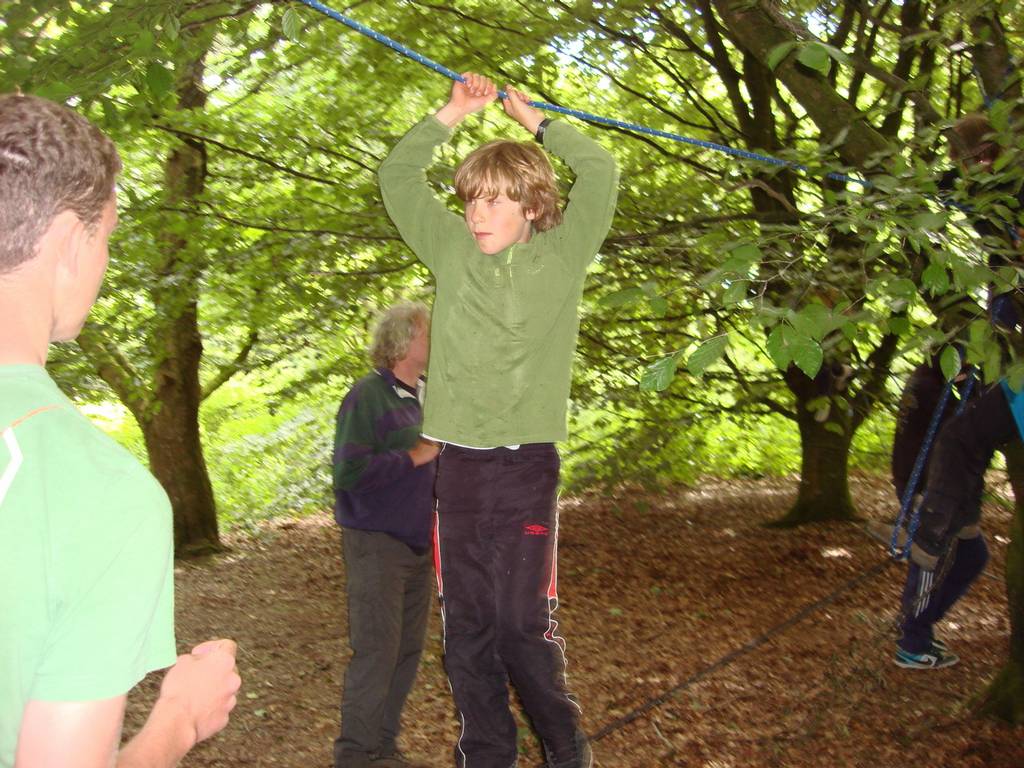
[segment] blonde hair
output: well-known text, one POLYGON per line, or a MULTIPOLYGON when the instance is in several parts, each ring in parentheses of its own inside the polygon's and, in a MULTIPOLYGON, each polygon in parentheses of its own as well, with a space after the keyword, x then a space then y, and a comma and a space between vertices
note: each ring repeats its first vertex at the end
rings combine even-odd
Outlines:
POLYGON ((492 198, 502 194, 521 205, 523 211, 534 213, 533 227, 538 231, 545 231, 558 225, 562 219, 561 202, 553 168, 545 153, 536 144, 503 140, 498 140, 482 145, 465 157, 456 170, 454 179, 456 194, 464 203, 481 198, 492 198))
POLYGON ((421 327, 429 327, 429 311, 425 305, 419 302, 403 301, 392 306, 381 315, 374 329, 370 352, 372 363, 377 368, 391 368, 406 356, 411 342, 421 327))

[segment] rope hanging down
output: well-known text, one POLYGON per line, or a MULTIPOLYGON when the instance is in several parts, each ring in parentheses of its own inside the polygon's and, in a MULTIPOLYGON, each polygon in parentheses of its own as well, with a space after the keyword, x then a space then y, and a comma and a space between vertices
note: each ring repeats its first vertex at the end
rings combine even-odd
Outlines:
MULTIPOLYGON (((805 165, 757 153, 661 130, 539 101, 530 101, 531 106, 548 111, 571 116, 579 119, 678 142, 731 155, 735 157, 782 167, 787 167, 806 172, 811 170, 805 165)), ((394 40, 330 8, 317 0, 298 0, 309 7, 394 50, 400 54, 454 81, 463 82, 461 75, 394 40)), ((859 185, 865 188, 873 186, 867 180, 835 172, 824 174, 830 179, 859 185)), ((502 99, 507 98, 503 90, 498 93, 502 99)))

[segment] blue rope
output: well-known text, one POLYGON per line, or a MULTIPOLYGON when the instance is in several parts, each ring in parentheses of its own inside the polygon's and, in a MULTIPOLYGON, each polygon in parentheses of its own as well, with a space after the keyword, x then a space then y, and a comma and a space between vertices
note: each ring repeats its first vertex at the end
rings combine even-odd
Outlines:
MULTIPOLYGON (((586 112, 539 101, 531 101, 530 105, 536 108, 570 116, 583 120, 678 142, 727 154, 744 159, 809 172, 809 168, 805 165, 712 142, 696 139, 615 119, 603 117, 586 112)), ((298 0, 309 7, 394 50, 400 54, 454 81, 464 82, 464 78, 459 74, 398 42, 336 11, 316 0, 298 0)), ((873 185, 867 180, 835 172, 828 172, 826 178, 860 185, 866 189, 873 185)), ((498 91, 499 98, 506 99, 508 95, 503 91, 498 91)))
MULTIPOLYGON (((909 558, 910 552, 920 521, 921 510, 923 503, 918 505, 914 510, 907 527, 908 536, 904 546, 900 547, 898 542, 899 532, 910 508, 922 474, 954 387, 954 381, 949 381, 934 412, 923 442, 918 454, 902 498, 900 510, 892 532, 889 549, 891 556, 897 560, 909 558)), ((966 406, 977 379, 973 367, 969 372, 961 396, 961 400, 955 415, 960 415, 966 406)))

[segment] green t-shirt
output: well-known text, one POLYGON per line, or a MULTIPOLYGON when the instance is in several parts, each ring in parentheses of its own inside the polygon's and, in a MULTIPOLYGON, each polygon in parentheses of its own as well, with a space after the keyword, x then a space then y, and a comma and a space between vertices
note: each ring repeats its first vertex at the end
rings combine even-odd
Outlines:
POLYGON ((436 278, 436 296, 433 307, 423 433, 434 438, 473 447, 486 447, 565 440, 572 363, 579 327, 578 312, 586 271, 604 240, 615 212, 618 175, 613 157, 598 144, 562 121, 551 122, 544 134, 544 148, 564 159, 576 174, 562 223, 492 256, 482 253, 462 218, 450 212, 434 194, 424 174, 436 147, 447 140, 451 131, 432 115, 414 126, 394 148, 379 171, 380 187, 389 214, 405 241, 436 278))
POLYGON ((174 663, 172 518, 168 498, 156 480, 124 449, 89 422, 60 391, 41 366, 0 366, 0 768, 12 767, 24 708, 29 700, 62 701, 102 700, 124 694, 149 672, 174 663))

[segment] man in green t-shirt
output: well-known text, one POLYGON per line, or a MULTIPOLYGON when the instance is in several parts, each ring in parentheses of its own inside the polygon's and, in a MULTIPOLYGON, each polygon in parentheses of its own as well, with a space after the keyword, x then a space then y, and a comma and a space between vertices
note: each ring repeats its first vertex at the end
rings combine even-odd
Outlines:
POLYGON ((108 262, 108 240, 117 220, 114 185, 121 164, 112 142, 71 109, 33 96, 0 95, 0 617, 0 768, 166 767, 175 765, 194 744, 226 726, 239 684, 232 640, 210 641, 175 659, 171 518, 168 498, 154 479, 130 454, 90 424, 54 384, 44 367, 50 342, 75 339, 96 297, 108 262), (171 665, 145 727, 122 749, 118 750, 127 692, 148 672, 171 665))

